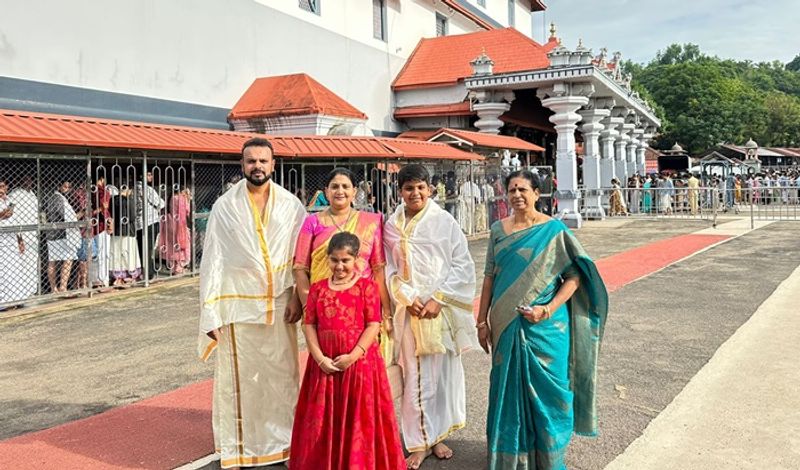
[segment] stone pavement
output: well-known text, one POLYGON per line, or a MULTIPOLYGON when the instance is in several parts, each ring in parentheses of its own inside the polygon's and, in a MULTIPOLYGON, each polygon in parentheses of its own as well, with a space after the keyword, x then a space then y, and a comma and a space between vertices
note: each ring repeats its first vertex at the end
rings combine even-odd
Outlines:
POLYGON ((800 341, 800 310, 797 303, 797 295, 800 290, 800 267, 792 273, 758 309, 752 317, 728 339, 675 399, 651 422, 642 435, 608 466, 606 470, 701 470, 721 468, 732 469, 799 469, 800 464, 800 375, 794 353, 800 341))

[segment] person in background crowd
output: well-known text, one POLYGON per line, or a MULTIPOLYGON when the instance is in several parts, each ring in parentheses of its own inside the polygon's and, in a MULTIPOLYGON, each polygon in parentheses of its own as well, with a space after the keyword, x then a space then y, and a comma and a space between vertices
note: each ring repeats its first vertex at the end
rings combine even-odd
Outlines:
POLYGON ((446 194, 447 190, 443 179, 437 176, 436 180, 433 184, 435 188, 435 195, 434 199, 440 207, 445 208, 446 194))
POLYGON ((119 191, 114 187, 111 203, 110 256, 109 267, 114 287, 121 287, 134 282, 142 276, 141 261, 136 238, 135 220, 136 214, 136 202, 132 191, 129 187, 119 191))
POLYGON ((696 215, 698 212, 698 203, 699 181, 695 174, 691 174, 690 178, 687 180, 689 208, 692 215, 696 215))
POLYGON ((628 205, 629 211, 634 214, 639 212, 640 191, 639 178, 638 173, 629 177, 627 182, 628 194, 627 193, 628 205))
MULTIPOLYGON (((0 303, 17 301, 26 298, 22 293, 19 284, 19 272, 23 264, 23 258, 26 248, 25 241, 21 233, 0 233, 0 303)), ((8 198, 8 184, 0 179, 0 227, 7 227, 12 225, 16 204, 8 198)))
POLYGON ((354 201, 356 209, 369 212, 373 212, 373 199, 371 183, 367 180, 363 180, 358 185, 354 201))
MULTIPOLYGON (((17 271, 16 283, 20 300, 26 299, 38 293, 40 283, 38 270, 39 260, 39 242, 37 231, 29 229, 20 233, 24 244, 21 263, 17 271)), ((10 225, 19 226, 36 226, 39 222, 39 201, 34 189, 34 179, 29 176, 23 176, 20 185, 9 192, 8 200, 14 204, 13 215, 10 220, 10 225)))
POLYGON ((451 214, 454 218, 457 216, 456 211, 457 190, 458 188, 456 180, 455 173, 451 171, 449 171, 446 176, 445 185, 445 210, 451 214))
POLYGON ((743 184, 741 175, 736 175, 734 183, 735 201, 736 204, 743 204, 743 197, 742 186, 743 184))
MULTIPOLYGON (((47 271, 51 292, 56 293, 66 292, 74 261, 78 259, 78 251, 81 245, 81 237, 79 228, 63 228, 46 231, 48 254, 48 264, 47 271)), ((71 181, 62 181, 54 193, 50 196, 46 210, 47 223, 70 223, 77 222, 77 215, 73 208, 68 201, 68 197, 72 189, 71 181)))
POLYGON ((492 223, 497 220, 507 217, 508 213, 508 202, 506 196, 505 189, 502 183, 502 178, 498 176, 494 179, 493 186, 495 197, 497 198, 493 206, 495 211, 492 217, 492 223))
POLYGON ((145 178, 145 184, 137 182, 138 199, 135 206, 136 214, 136 238, 138 250, 142 257, 147 256, 148 266, 146 275, 148 279, 152 279, 156 273, 156 266, 154 260, 154 251, 151 247, 155 247, 160 231, 160 224, 162 212, 165 207, 165 202, 158 192, 153 186, 153 172, 147 171, 145 178), (147 251, 144 250, 144 230, 147 229, 147 251))
POLYGON ((615 177, 611 181, 612 190, 609 201, 610 211, 610 216, 624 215, 628 215, 621 189, 620 181, 615 177))
POLYGON ((88 287, 89 261, 96 257, 96 247, 93 239, 90 235, 91 229, 87 230, 86 226, 87 220, 91 217, 87 212, 88 210, 89 198, 84 186, 79 186, 71 193, 70 202, 76 214, 78 221, 82 223, 80 228, 81 242, 77 255, 78 263, 78 268, 76 289, 85 289, 88 287))
POLYGON ((159 238, 158 250, 160 259, 165 260, 172 274, 182 274, 185 268, 191 261, 191 233, 189 227, 189 223, 191 219, 191 194, 188 188, 184 184, 180 190, 172 195, 169 202, 165 225, 159 238))
POLYGON ((106 184, 106 180, 104 175, 99 175, 93 190, 92 203, 93 211, 92 209, 93 224, 92 231, 94 244, 96 248, 96 257, 92 260, 92 264, 89 272, 91 285, 96 288, 108 287, 110 270, 109 260, 110 250, 110 234, 112 227, 110 221, 111 217, 110 206, 111 196, 106 184))
POLYGON ((659 180, 660 200, 660 208, 665 215, 670 215, 674 212, 672 206, 675 193, 674 185, 669 175, 665 175, 659 180))
POLYGON ((652 211, 653 201, 653 181, 652 176, 648 176, 642 186, 643 190, 642 207, 642 211, 645 213, 649 213, 652 211))
POLYGON ((477 184, 468 178, 463 181, 459 188, 459 220, 461 224, 462 231, 469 235, 475 233, 476 213, 476 208, 480 198, 480 190, 477 184))

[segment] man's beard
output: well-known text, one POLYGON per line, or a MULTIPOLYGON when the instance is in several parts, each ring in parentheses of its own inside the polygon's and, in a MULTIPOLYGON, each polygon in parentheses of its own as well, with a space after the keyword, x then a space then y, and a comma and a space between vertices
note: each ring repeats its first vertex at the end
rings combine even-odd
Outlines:
POLYGON ((269 182, 271 178, 271 174, 267 173, 263 173, 264 176, 260 178, 255 177, 251 174, 249 175, 245 175, 246 180, 251 184, 255 186, 261 186, 269 182))

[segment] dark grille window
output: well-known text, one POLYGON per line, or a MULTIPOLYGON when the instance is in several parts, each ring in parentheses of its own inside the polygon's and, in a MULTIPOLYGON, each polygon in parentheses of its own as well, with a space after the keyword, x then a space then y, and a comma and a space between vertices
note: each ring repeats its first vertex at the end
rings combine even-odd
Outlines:
POLYGON ((320 15, 320 0, 299 0, 299 5, 301 9, 320 15))
POLYGON ((384 0, 373 0, 373 34, 374 38, 386 41, 386 13, 384 0))
POLYGON ((436 16, 436 36, 447 36, 447 18, 437 13, 436 16))

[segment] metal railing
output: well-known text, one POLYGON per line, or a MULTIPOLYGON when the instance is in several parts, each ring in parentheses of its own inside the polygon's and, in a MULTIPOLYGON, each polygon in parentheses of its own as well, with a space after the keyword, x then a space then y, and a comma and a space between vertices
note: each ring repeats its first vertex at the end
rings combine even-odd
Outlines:
MULTIPOLYGON (((58 298, 92 294, 109 289, 151 285, 155 282, 194 275, 198 272, 208 216, 215 201, 242 177, 239 161, 157 157, 145 153, 128 156, 24 154, 0 153, 0 211, 0 309, 58 298)), ((505 198, 504 178, 512 170, 485 162, 441 162, 423 161, 435 180, 433 199, 453 215, 466 235, 486 233, 493 222, 509 214, 509 206, 505 198)), ((324 188, 326 175, 335 167, 346 166, 356 175, 356 209, 390 214, 400 202, 396 171, 406 162, 365 161, 301 162, 278 160, 273 179, 299 197, 310 212, 322 210, 326 204, 319 196, 324 188)), ((543 194, 542 203, 545 210, 554 206, 548 194, 543 194)))

